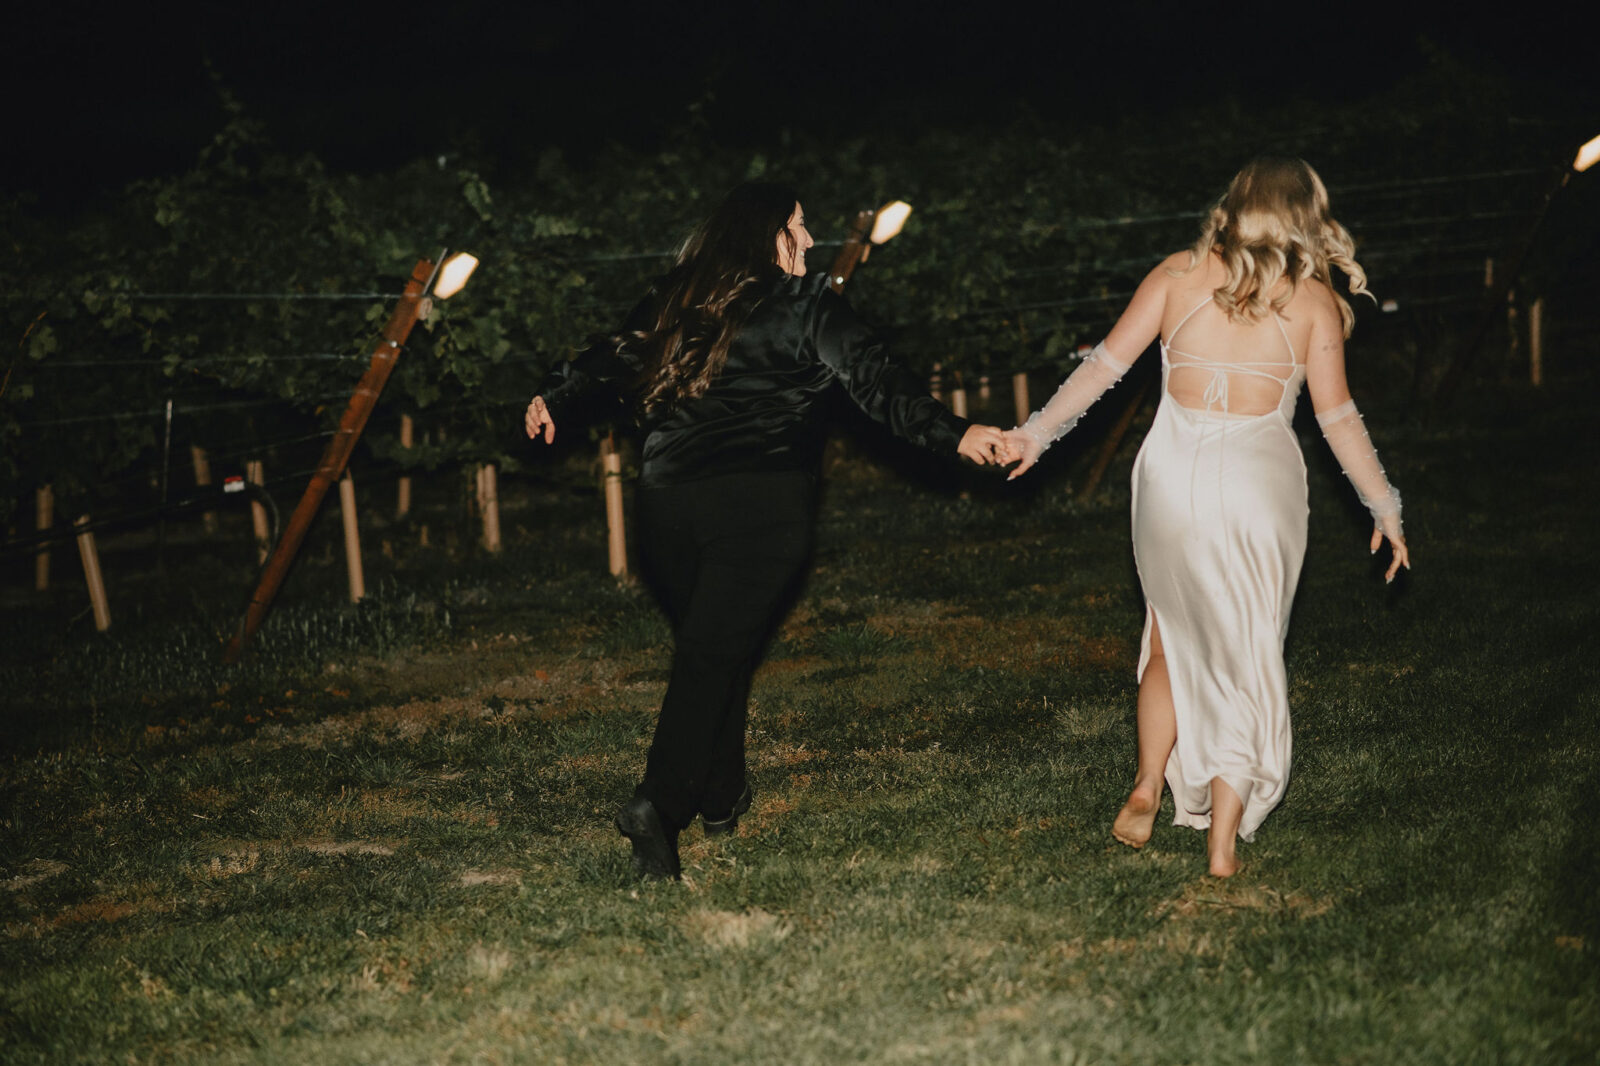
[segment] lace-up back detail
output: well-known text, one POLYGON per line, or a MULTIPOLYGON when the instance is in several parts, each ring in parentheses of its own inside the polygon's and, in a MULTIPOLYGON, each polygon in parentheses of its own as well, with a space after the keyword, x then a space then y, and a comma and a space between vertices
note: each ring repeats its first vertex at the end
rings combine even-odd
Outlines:
POLYGON ((1289 420, 1305 377, 1305 365, 1298 358, 1279 315, 1273 314, 1274 331, 1229 321, 1209 295, 1185 315, 1168 336, 1161 339, 1163 386, 1175 404, 1185 408, 1231 418, 1257 417, 1275 412, 1289 420), (1237 358, 1223 359, 1207 353, 1229 352, 1237 358))

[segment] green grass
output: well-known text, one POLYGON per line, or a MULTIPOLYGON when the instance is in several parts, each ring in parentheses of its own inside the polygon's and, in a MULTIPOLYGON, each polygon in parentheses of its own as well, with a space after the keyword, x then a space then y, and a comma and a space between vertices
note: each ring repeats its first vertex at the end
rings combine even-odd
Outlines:
POLYGON ((750 751, 757 800, 732 840, 685 833, 683 884, 635 883, 610 817, 639 774, 668 665, 669 633, 646 594, 604 576, 603 535, 594 498, 506 490, 510 542, 502 559, 415 550, 369 564, 381 591, 358 610, 336 607, 343 577, 312 552, 247 664, 230 672, 214 660, 242 598, 227 556, 192 560, 217 593, 145 591, 108 636, 90 636, 67 595, 5 613, 5 755, 0 767, 0 1061, 11 1062, 1592 1063, 1600 1052, 1600 838, 1586 812, 1600 783, 1596 647, 1600 512, 1587 379, 1538 395, 1508 391, 1429 430, 1374 417, 1391 471, 1406 493, 1416 572, 1385 589, 1336 468, 1312 447, 1313 535, 1288 647, 1296 749, 1291 787, 1228 883, 1206 878, 1203 836, 1166 823, 1141 853, 1114 845, 1107 830, 1132 776, 1134 677, 1141 609, 1127 542, 1126 453, 1093 508, 1072 503, 1083 465, 1057 460, 1024 487, 846 466, 829 480, 815 571, 754 684, 750 751))

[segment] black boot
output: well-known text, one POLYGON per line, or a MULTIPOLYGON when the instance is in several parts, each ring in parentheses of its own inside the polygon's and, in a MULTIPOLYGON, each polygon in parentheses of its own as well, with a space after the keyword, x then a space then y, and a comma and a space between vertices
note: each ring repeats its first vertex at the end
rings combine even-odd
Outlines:
POLYGON ((677 846, 678 830, 668 827, 653 804, 646 797, 634 796, 618 813, 615 823, 619 831, 631 841, 633 848, 632 861, 635 874, 640 877, 657 877, 680 879, 681 869, 677 846))
POLYGON ((749 810, 753 797, 753 789, 747 784, 734 805, 731 814, 723 818, 713 819, 702 816, 704 835, 709 836, 730 835, 735 832, 739 816, 749 810))

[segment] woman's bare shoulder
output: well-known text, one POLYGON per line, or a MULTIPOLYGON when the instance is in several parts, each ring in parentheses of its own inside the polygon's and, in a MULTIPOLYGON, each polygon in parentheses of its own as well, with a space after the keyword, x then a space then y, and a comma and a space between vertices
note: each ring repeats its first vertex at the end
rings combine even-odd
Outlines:
POLYGON ((1190 274, 1197 263, 1192 249, 1184 249, 1167 256, 1151 273, 1158 273, 1169 277, 1190 274))
POLYGON ((1329 320, 1342 327, 1342 319, 1333 290, 1318 278, 1305 278, 1296 283, 1295 292, 1286 310, 1291 319, 1296 313, 1304 314, 1313 321, 1329 320))

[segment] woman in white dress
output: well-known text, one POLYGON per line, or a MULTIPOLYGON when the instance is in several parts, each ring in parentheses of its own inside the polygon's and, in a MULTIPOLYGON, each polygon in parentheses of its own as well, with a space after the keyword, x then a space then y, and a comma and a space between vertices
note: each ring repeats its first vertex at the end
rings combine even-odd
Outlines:
POLYGON ((1133 471, 1133 547, 1147 607, 1139 664, 1138 767, 1134 788, 1112 827, 1115 838, 1138 849, 1152 834, 1165 778, 1175 797, 1175 824, 1208 830, 1209 872, 1223 878, 1237 871, 1235 836, 1248 842, 1284 793, 1290 762, 1290 722, 1282 647, 1305 549, 1308 508, 1306 470, 1290 420, 1301 386, 1307 385, 1322 432, 1374 520, 1372 552, 1387 538, 1394 554, 1385 579, 1410 562, 1401 529, 1399 493, 1388 483, 1345 382, 1344 345, 1355 316, 1333 287, 1330 264, 1347 275, 1350 293, 1370 295, 1348 231, 1330 216, 1327 191, 1313 169, 1301 160, 1262 158, 1247 164, 1212 211, 1194 248, 1169 257, 1147 275, 1111 332, 1043 407, 1007 436, 1021 475, 1160 337, 1163 394, 1133 471))

